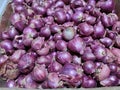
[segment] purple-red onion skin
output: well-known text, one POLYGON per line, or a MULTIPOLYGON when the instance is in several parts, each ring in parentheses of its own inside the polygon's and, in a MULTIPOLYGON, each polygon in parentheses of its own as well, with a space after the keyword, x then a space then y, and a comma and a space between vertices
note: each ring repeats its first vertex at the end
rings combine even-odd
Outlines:
POLYGON ((62 40, 58 40, 56 43, 56 46, 57 50, 64 51, 68 50, 67 49, 67 42, 66 42, 62 40))

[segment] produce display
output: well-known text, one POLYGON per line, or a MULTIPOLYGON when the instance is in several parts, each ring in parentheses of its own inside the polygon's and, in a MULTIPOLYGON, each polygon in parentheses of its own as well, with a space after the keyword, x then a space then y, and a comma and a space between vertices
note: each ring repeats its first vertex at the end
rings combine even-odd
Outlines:
POLYGON ((4 80, 6 80, 6 87, 11 88, 34 88, 38 89, 43 88, 49 89, 56 88, 94 88, 99 87, 120 86, 120 22, 115 12, 115 4, 114 0, 12 0, 11 4, 13 11, 10 19, 11 25, 3 31, 0 35, 0 77, 4 80))

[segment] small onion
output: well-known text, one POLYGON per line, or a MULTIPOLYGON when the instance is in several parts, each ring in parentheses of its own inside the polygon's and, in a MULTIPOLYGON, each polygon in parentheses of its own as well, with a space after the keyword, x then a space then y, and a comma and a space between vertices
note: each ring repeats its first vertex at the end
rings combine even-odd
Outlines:
POLYGON ((81 63, 81 58, 75 55, 73 57, 73 63, 76 64, 80 65, 81 63))
POLYGON ((23 55, 22 56, 18 62, 18 66, 19 70, 23 73, 27 73, 31 71, 33 69, 34 65, 35 57, 29 53, 27 53, 23 55))
POLYGON ((79 33, 82 35, 87 36, 88 36, 92 34, 94 30, 92 26, 86 23, 80 23, 78 26, 79 33))
POLYGON ((63 34, 62 32, 63 36, 64 39, 69 41, 69 40, 73 39, 75 35, 75 31, 73 27, 66 27, 68 28, 64 29, 63 34))
POLYGON ((90 61, 86 61, 83 65, 83 69, 85 73, 90 74, 94 73, 95 71, 95 66, 94 62, 90 61))
POLYGON ((33 70, 32 73, 32 78, 36 81, 40 82, 45 80, 47 76, 47 71, 44 65, 36 65, 33 70))
POLYGON ((111 73, 116 73, 117 71, 117 65, 113 63, 110 63, 109 66, 111 73))
POLYGON ((6 87, 11 88, 15 88, 17 86, 15 81, 13 80, 8 80, 6 83, 6 87))
POLYGON ((1 55, 0 58, 0 65, 2 65, 8 60, 8 56, 6 55, 1 55))
POLYGON ((44 55, 47 55, 49 53, 50 49, 49 47, 45 47, 41 48, 41 49, 36 51, 38 55, 42 55, 40 56, 44 55))
POLYGON ((52 33, 57 33, 61 32, 61 29, 59 25, 55 24, 54 24, 50 26, 51 32, 52 33))
POLYGON ((120 21, 116 21, 112 28, 113 31, 118 31, 116 32, 120 33, 120 21))
POLYGON ((48 71, 51 72, 58 72, 62 69, 62 65, 59 63, 55 61, 53 61, 48 67, 48 71))
POLYGON ((72 57, 70 53, 65 51, 61 52, 57 52, 57 61, 62 64, 70 63, 72 61, 72 57))
POLYGON ((78 53, 83 54, 85 46, 86 46, 84 42, 80 37, 77 37, 68 42, 68 48, 72 51, 76 53, 78 53))
POLYGON ((43 47, 44 41, 44 37, 39 37, 35 38, 32 42, 31 46, 34 50, 38 50, 41 49, 42 45, 43 47))
POLYGON ((57 50, 64 51, 68 50, 67 49, 67 43, 66 42, 62 40, 59 40, 56 42, 56 46, 57 50))
POLYGON ((111 46, 113 42, 110 38, 106 37, 100 39, 101 43, 105 45, 106 47, 110 47, 111 46))

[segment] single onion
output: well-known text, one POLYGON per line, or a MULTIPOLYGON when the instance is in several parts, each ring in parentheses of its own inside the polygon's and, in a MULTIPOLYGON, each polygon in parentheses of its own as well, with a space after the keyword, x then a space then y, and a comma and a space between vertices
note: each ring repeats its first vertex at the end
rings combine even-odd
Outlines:
POLYGON ((51 33, 54 33, 52 34, 57 33, 61 32, 61 29, 59 25, 55 24, 54 24, 50 26, 51 33))
POLYGON ((90 74, 94 73, 95 71, 95 65, 93 61, 86 61, 83 65, 83 69, 85 73, 90 74))
POLYGON ((73 39, 75 35, 75 31, 73 27, 66 27, 68 28, 64 29, 63 34, 62 32, 63 36, 64 39, 69 41, 69 40, 73 39))
POLYGON ((70 53, 65 51, 61 52, 57 52, 57 61, 62 64, 70 63, 72 61, 72 57, 70 53))
POLYGON ((6 87, 11 88, 15 88, 17 86, 15 81, 13 80, 8 80, 6 83, 6 87))
POLYGON ((68 48, 73 52, 83 54, 85 46, 86 46, 84 42, 80 37, 77 37, 73 39, 68 42, 68 48))
POLYGON ((55 15, 54 16, 56 17, 54 17, 57 23, 59 24, 63 24, 66 20, 66 15, 64 10, 57 10, 56 12, 55 10, 55 15))
POLYGON ((40 36, 47 38, 49 38, 51 34, 51 31, 49 26, 46 26, 40 29, 40 36))
POLYGON ((62 69, 62 65, 59 63, 55 61, 53 61, 48 67, 48 71, 51 72, 58 72, 62 69))
POLYGON ((10 38, 8 32, 9 31, 4 31, 0 33, 0 37, 2 40, 9 39, 10 38))
POLYGON ((0 42, 0 47, 6 51, 4 52, 7 52, 12 53, 13 51, 13 46, 11 41, 9 40, 4 40, 0 42))
POLYGON ((104 28, 104 27, 101 22, 98 22, 94 27, 94 33, 93 37, 96 38, 100 38, 104 36, 105 36, 106 32, 104 28))
POLYGON ((36 51, 38 55, 42 55, 40 56, 44 55, 47 55, 49 53, 50 49, 49 47, 45 47, 41 48, 41 49, 36 51))
POLYGON ((31 46, 34 50, 38 50, 41 49, 42 45, 43 47, 44 41, 44 37, 39 37, 35 38, 32 42, 31 46))
POLYGON ((62 34, 60 33, 56 33, 53 38, 54 41, 61 40, 62 40, 62 34))
POLYGON ((54 8, 63 8, 64 6, 64 2, 61 0, 59 0, 55 3, 54 8))
POLYGON ((117 71, 117 65, 113 63, 110 63, 109 66, 111 73, 116 73, 117 71))
POLYGON ((113 42, 112 39, 108 38, 109 37, 105 37, 100 39, 101 43, 105 45, 106 47, 110 47, 111 46, 113 42))
POLYGON ((10 26, 8 29, 8 33, 10 38, 13 39, 14 39, 16 35, 19 35, 18 31, 14 28, 16 27, 10 26))
POLYGON ((75 55, 73 57, 73 63, 76 64, 80 65, 81 63, 81 58, 75 55))
POLYGON ((64 51, 68 50, 67 49, 67 43, 66 42, 62 40, 59 40, 56 42, 56 46, 57 50, 64 51))
POLYGON ((18 5, 14 5, 14 8, 15 12, 22 13, 20 12, 25 12, 25 7, 23 5, 17 4, 18 5))
POLYGON ((47 76, 48 73, 47 70, 44 65, 36 65, 33 70, 32 73, 32 78, 36 81, 40 82, 45 80, 47 76))
POLYGON ((116 21, 113 26, 112 29, 114 31, 118 31, 116 32, 120 33, 120 21, 116 21))
POLYGON ((41 65, 44 64, 47 66, 51 63, 51 59, 47 58, 49 57, 43 56, 39 56, 41 57, 37 57, 36 63, 41 65))
POLYGON ((10 60, 14 62, 14 63, 18 63, 20 59, 22 56, 23 55, 27 52, 24 50, 18 49, 20 50, 16 50, 10 57, 10 60))
POLYGON ((93 28, 94 27, 90 25, 85 22, 84 23, 80 23, 78 26, 79 33, 84 36, 88 36, 92 34, 94 30, 93 28))
POLYGON ((81 58, 82 58, 83 61, 95 61, 96 59, 96 57, 93 53, 91 49, 92 48, 87 47, 89 48, 86 48, 81 58))
POLYGON ((93 78, 85 76, 82 78, 82 87, 87 88, 95 88, 97 85, 97 83, 93 78))
POLYGON ((18 66, 19 70, 23 73, 27 73, 31 71, 33 69, 34 65, 35 57, 29 53, 27 53, 23 55, 22 56, 19 60, 18 62, 18 66))

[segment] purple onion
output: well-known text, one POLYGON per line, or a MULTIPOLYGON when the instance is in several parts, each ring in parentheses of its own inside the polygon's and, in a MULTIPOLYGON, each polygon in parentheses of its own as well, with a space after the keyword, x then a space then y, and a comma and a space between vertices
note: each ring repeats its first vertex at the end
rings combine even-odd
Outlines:
POLYGON ((6 87, 11 88, 15 88, 17 86, 15 81, 13 80, 8 80, 6 83, 6 87))
POLYGON ((117 71, 117 65, 113 63, 110 63, 109 66, 111 73, 116 73, 117 71))
POLYGON ((66 20, 66 15, 64 10, 59 10, 55 11, 55 16, 54 14, 56 22, 59 24, 63 24, 66 20))
POLYGON ((111 48, 110 50, 116 57, 120 57, 120 52, 119 54, 120 50, 120 49, 116 48, 112 47, 114 48, 111 48))
POLYGON ((115 5, 114 0, 107 0, 105 1, 98 1, 96 5, 96 6, 100 8, 104 11, 107 12, 111 12, 115 7, 115 5))
POLYGON ((49 73, 48 75, 47 84, 48 82, 48 87, 51 88, 58 88, 63 87, 63 85, 62 81, 60 81, 59 75, 56 73, 49 73))
POLYGON ((58 72, 62 69, 62 65, 59 63, 55 61, 53 61, 48 67, 48 71, 51 72, 58 72))
POLYGON ((48 25, 50 25, 54 23, 54 19, 53 16, 49 16, 43 19, 43 21, 48 25))
POLYGON ((62 32, 63 36, 64 39, 69 41, 69 40, 73 39, 75 35, 75 31, 73 27, 66 27, 68 28, 64 29, 63 34, 62 32))
POLYGON ((48 72, 47 74, 47 70, 44 65, 36 65, 33 70, 32 73, 32 78, 36 81, 40 82, 45 80, 47 76, 48 72))
POLYGON ((106 33, 104 28, 101 22, 98 22, 94 27, 94 33, 93 37, 96 38, 100 38, 104 36, 105 36, 106 33))
POLYGON ((32 19, 30 22, 29 26, 33 28, 39 29, 44 26, 44 23, 42 19, 40 19, 34 18, 36 19, 32 19))
POLYGON ((67 49, 67 43, 66 42, 62 40, 59 40, 56 42, 56 46, 57 50, 64 51, 68 50, 67 49))
POLYGON ((22 56, 23 55, 27 52, 24 50, 17 50, 11 55, 10 60, 14 62, 14 63, 18 63, 20 59, 22 56))
POLYGON ((112 39, 108 38, 109 37, 105 37, 103 38, 102 39, 101 37, 100 42, 106 46, 106 47, 110 47, 113 43, 112 39))
POLYGON ((95 61, 96 59, 96 57, 93 53, 91 49, 92 48, 87 47, 89 48, 86 48, 81 58, 82 58, 83 61, 95 61))
POLYGON ((65 51, 61 52, 57 52, 57 61, 62 64, 70 63, 72 61, 72 57, 70 53, 65 51))
POLYGON ((22 5, 18 4, 14 6, 15 13, 16 12, 18 13, 25 12, 25 7, 22 5))
POLYGON ((16 27, 11 26, 10 28, 9 26, 8 32, 9 36, 11 39, 15 38, 15 36, 19 34, 18 31, 14 28, 16 27))
POLYGON ((80 65, 81 63, 81 58, 75 55, 73 57, 73 63, 76 64, 80 65))
POLYGON ((97 83, 93 78, 85 76, 81 79, 83 79, 82 83, 82 87, 87 88, 95 88, 97 85, 97 83))
POLYGON ((120 33, 120 21, 116 21, 112 28, 113 31, 118 31, 116 32, 120 33))
POLYGON ((112 39, 112 40, 116 38, 117 34, 117 32, 115 31, 107 31, 107 36, 112 39))
POLYGON ((117 86, 118 84, 118 78, 114 75, 112 75, 107 78, 101 81, 100 84, 103 86, 117 86))
POLYGON ((26 27, 25 29, 24 27, 23 34, 25 35, 29 38, 33 38, 37 36, 37 31, 34 29, 30 27, 26 27))
POLYGON ((33 69, 34 65, 35 57, 29 53, 27 53, 23 55, 22 56, 19 60, 18 62, 18 66, 19 70, 23 73, 27 73, 31 71, 33 69))
POLYGON ((49 48, 50 48, 51 51, 54 51, 55 47, 55 41, 49 40, 47 43, 49 48))
POLYGON ((35 14, 44 15, 46 14, 46 8, 42 6, 38 5, 37 5, 33 7, 33 10, 37 13, 35 14))
POLYGON ((102 60, 106 55, 106 48, 105 48, 101 46, 96 46, 96 49, 95 47, 93 51, 95 56, 96 56, 97 60, 102 60))
POLYGON ((86 61, 83 65, 83 69, 85 73, 90 74, 94 73, 95 71, 95 65, 93 61, 86 61))
POLYGON ((97 75, 99 80, 101 81, 107 78, 108 76, 109 78, 110 73, 110 69, 108 65, 107 64, 103 64, 102 66, 101 64, 101 70, 95 73, 99 74, 97 75))
POLYGON ((4 49, 6 53, 7 52, 12 53, 13 51, 13 46, 11 41, 9 40, 4 40, 0 42, 0 48, 4 49))
POLYGON ((63 8, 64 6, 64 2, 61 0, 59 0, 55 3, 54 8, 63 8))
POLYGON ((75 23, 79 23, 83 20, 84 16, 83 12, 79 11, 77 12, 75 12, 72 17, 72 19, 75 23))
POLYGON ((32 42, 31 46, 34 50, 38 50, 41 49, 42 45, 43 47, 44 41, 44 37, 39 37, 35 38, 32 42))
POLYGON ((86 45, 90 45, 93 41, 93 39, 90 35, 89 37, 84 37, 83 39, 86 44, 86 45))
POLYGON ((80 37, 77 37, 68 42, 68 48, 73 52, 83 54, 85 46, 86 46, 84 42, 80 37))
POLYGON ((24 49, 25 48, 23 42, 23 35, 16 35, 12 43, 14 48, 20 49, 24 49))
POLYGON ((96 17, 86 14, 85 13, 84 19, 85 23, 86 21, 87 23, 92 25, 96 23, 96 17))
POLYGON ((49 47, 45 47, 41 48, 41 49, 36 51, 38 55, 42 56, 43 55, 47 55, 49 53, 50 49, 49 47))
POLYGON ((54 24, 50 26, 51 32, 51 33, 55 34, 53 33, 57 33, 61 32, 61 29, 59 25, 55 24, 54 24))
POLYGON ((49 38, 51 34, 51 31, 49 26, 44 26, 46 27, 41 28, 40 32, 40 36, 47 38, 49 38))
POLYGON ((62 40, 62 34, 60 33, 56 33, 53 38, 54 41, 61 40, 62 40))
POLYGON ((36 63, 41 65, 44 64, 47 66, 51 63, 51 59, 47 58, 49 57, 43 56, 39 56, 41 57, 37 57, 36 63))
POLYGON ((20 76, 17 80, 17 85, 18 83, 19 87, 24 88, 28 88, 29 89, 33 88, 33 89, 37 88, 37 84, 33 79, 32 75, 30 74, 27 75, 23 77, 20 76))
POLYGON ((6 55, 0 55, 0 65, 2 65, 7 61, 9 57, 6 55))
POLYGON ((94 27, 90 25, 85 22, 83 23, 81 23, 78 25, 79 33, 84 36, 88 36, 92 34, 94 30, 93 28, 94 27))

